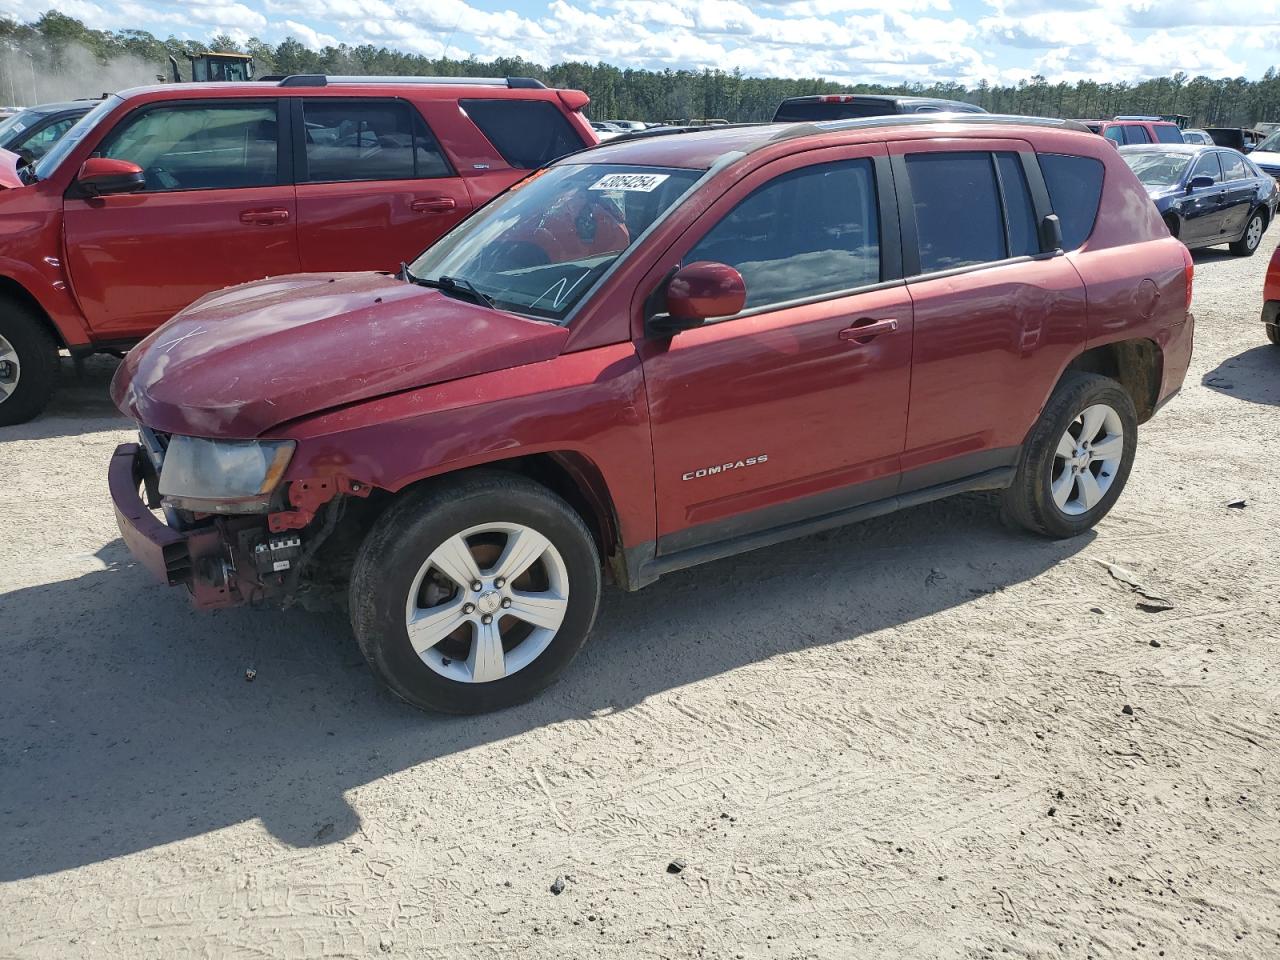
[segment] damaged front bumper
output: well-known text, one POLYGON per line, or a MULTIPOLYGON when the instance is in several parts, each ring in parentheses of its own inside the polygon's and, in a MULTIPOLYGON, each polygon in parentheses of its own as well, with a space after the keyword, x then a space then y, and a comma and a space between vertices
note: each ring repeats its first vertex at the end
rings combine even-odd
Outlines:
POLYGON ((290 585, 289 577, 300 549, 298 536, 272 537, 265 514, 231 518, 211 517, 195 522, 189 529, 179 529, 161 520, 152 510, 160 506, 156 471, 151 459, 138 443, 121 444, 112 455, 109 471, 109 487, 120 533, 136 560, 169 586, 186 585, 197 608, 216 608, 234 606, 285 593, 290 585))

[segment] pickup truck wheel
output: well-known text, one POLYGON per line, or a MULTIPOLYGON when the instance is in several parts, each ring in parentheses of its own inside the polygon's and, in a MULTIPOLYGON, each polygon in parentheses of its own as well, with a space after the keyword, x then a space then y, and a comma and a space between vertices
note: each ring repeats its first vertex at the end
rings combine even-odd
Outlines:
POLYGON ((584 645, 598 608, 601 585, 600 561, 592 536, 577 513, 552 492, 519 476, 485 471, 458 483, 438 484, 408 495, 379 518, 358 553, 349 589, 353 629, 371 669, 396 694, 419 708, 455 713, 480 713, 525 701, 553 681, 584 645))
POLYGON ((1264 326, 1268 339, 1272 345, 1280 346, 1280 325, 1266 324, 1264 326))
POLYGON ((1252 256, 1260 244, 1265 227, 1263 213, 1259 210, 1252 213, 1241 239, 1229 244, 1230 252, 1238 256, 1252 256))
POLYGON ((1073 372, 1066 375, 1051 397, 1025 446, 1013 483, 1002 495, 1005 517, 1034 532, 1054 538, 1073 537, 1091 528, 1109 512, 1125 486, 1136 453, 1137 417, 1131 397, 1119 383, 1105 376, 1073 372))
POLYGON ((57 385, 59 361, 56 342, 29 309, 11 301, 0 301, 0 427, 26 422, 39 414, 47 405, 57 385))

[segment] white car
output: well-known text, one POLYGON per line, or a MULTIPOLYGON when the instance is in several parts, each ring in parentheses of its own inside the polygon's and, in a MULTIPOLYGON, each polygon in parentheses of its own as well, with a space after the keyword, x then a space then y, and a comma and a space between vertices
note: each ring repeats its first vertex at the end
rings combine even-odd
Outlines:
POLYGON ((1266 174, 1280 181, 1280 129, 1266 136, 1248 155, 1250 160, 1266 174))

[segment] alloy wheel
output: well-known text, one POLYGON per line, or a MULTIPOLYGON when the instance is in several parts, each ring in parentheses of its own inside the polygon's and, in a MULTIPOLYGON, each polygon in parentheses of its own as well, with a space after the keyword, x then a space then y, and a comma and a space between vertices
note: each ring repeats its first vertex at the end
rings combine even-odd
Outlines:
POLYGON ((16 350, 8 340, 0 335, 0 403, 4 402, 15 390, 20 379, 21 369, 20 361, 16 350))
POLYGON ((1054 456, 1050 487, 1053 499, 1059 510, 1068 515, 1077 516, 1090 511, 1104 498, 1114 482, 1120 467, 1124 450, 1123 424, 1119 415, 1111 406, 1099 403, 1085 408, 1072 422, 1059 440, 1054 456))
POLYGON ((1260 242, 1263 232, 1263 224, 1261 216, 1255 216, 1250 222, 1247 228, 1246 237, 1247 246, 1251 249, 1256 248, 1260 242))
POLYGON ((521 524, 497 523, 469 527, 436 547, 414 577, 406 603, 406 627, 411 644, 422 661, 436 673, 458 682, 481 683, 498 680, 524 669, 548 648, 568 612, 569 579, 566 564, 556 547, 542 533, 521 524))

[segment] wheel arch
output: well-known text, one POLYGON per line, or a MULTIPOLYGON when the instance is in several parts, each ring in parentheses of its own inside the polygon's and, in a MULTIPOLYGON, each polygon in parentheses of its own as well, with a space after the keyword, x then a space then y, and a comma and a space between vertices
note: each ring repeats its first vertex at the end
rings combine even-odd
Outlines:
POLYGON ((36 317, 60 348, 68 348, 68 341, 43 305, 23 284, 9 276, 0 274, 0 299, 6 299, 20 304, 31 311, 32 315, 36 317))
POLYGON ((1076 356, 1064 369, 1062 376, 1071 371, 1077 371, 1101 374, 1119 382, 1131 396, 1140 424, 1149 421, 1154 414, 1158 399, 1163 373, 1163 352, 1156 342, 1148 338, 1136 338, 1102 344, 1089 349, 1076 356))

